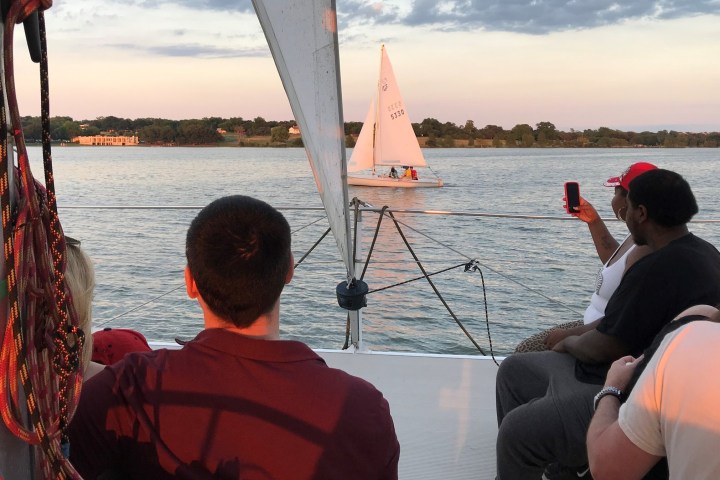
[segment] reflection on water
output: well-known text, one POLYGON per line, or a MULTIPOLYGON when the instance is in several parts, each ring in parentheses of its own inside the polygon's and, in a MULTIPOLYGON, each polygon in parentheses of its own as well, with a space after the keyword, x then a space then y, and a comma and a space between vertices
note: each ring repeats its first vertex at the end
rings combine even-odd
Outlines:
MULTIPOLYGON (((592 201, 603 217, 611 217, 610 192, 601 183, 635 161, 650 161, 683 174, 691 183, 702 211, 697 218, 720 219, 715 182, 720 149, 542 150, 426 149, 425 154, 446 186, 439 189, 398 189, 351 187, 349 194, 377 207, 559 216, 564 220, 529 220, 397 213, 403 231, 428 273, 476 259, 482 264, 493 343, 498 351, 507 352, 526 335, 553 324, 579 318, 592 291, 599 263, 585 225, 564 215, 561 200, 564 181, 579 180, 582 195, 592 201)), ((199 308, 185 296, 182 273, 185 231, 197 210, 96 210, 63 208, 71 206, 109 205, 202 206, 221 195, 250 194, 279 207, 321 207, 309 166, 301 149, 70 147, 53 150, 61 218, 66 232, 80 240, 95 262, 98 282, 94 306, 96 325, 138 328, 154 341, 192 336, 202 328, 199 308)), ((374 349, 472 354, 476 352, 424 279, 370 294, 365 312, 365 341, 374 349)), ((314 347, 339 348, 344 342, 346 314, 336 304, 334 286, 346 276, 334 243, 328 236, 298 269, 294 280, 282 295, 283 336, 302 340, 314 347)), ((449 305, 483 347, 488 348, 481 274, 458 268, 431 277, 449 305)), ((365 279, 372 291, 422 275, 391 221, 384 219, 365 279)), ((298 260, 328 228, 322 212, 285 210, 293 231, 293 252, 298 260)), ((363 258, 367 253, 379 216, 368 212, 363 215, 363 258)), ((720 224, 698 224, 690 229, 716 245, 720 245, 720 224)), ((40 177, 41 149, 30 147, 35 174, 40 177)), ((616 237, 624 236, 624 225, 614 221, 608 226, 616 237)))

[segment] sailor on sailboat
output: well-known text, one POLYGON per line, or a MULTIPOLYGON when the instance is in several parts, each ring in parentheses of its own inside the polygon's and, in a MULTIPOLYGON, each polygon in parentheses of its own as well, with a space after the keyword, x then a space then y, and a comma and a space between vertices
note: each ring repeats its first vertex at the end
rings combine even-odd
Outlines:
POLYGON ((389 58, 383 44, 381 51, 380 77, 378 82, 377 105, 372 100, 367 116, 348 164, 348 171, 353 173, 371 169, 371 171, 348 176, 348 185, 415 188, 422 187, 440 187, 444 184, 440 178, 422 179, 412 175, 398 177, 388 173, 377 173, 376 166, 402 167, 408 171, 427 166, 414 132, 397 84, 389 58))

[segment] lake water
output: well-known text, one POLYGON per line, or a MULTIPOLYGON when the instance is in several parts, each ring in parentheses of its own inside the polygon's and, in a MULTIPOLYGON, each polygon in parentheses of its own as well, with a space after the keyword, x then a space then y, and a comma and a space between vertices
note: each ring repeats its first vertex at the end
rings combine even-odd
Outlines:
MULTIPOLYGON (((716 181, 720 167, 720 149, 424 149, 431 167, 446 183, 443 189, 395 189, 350 187, 350 195, 376 206, 557 217, 550 220, 407 214, 397 214, 410 244, 429 273, 476 259, 482 267, 492 343, 497 354, 506 353, 529 334, 556 323, 580 318, 592 291, 599 262, 585 224, 566 215, 562 207, 563 182, 578 180, 582 195, 594 204, 604 218, 613 217, 609 204, 613 192, 601 183, 636 161, 649 161, 682 174, 691 183, 701 209, 695 220, 720 220, 716 181)), ((185 296, 183 279, 185 230, 199 208, 225 194, 246 194, 265 200, 277 207, 321 207, 303 149, 99 147, 56 147, 53 151, 57 192, 62 224, 67 234, 79 239, 96 264, 97 285, 94 304, 94 325, 140 329, 150 340, 170 341, 175 337, 192 337, 203 327, 199 307, 185 296), (158 208, 96 208, 113 206, 158 208)), ((365 341, 371 349, 436 353, 474 354, 475 350, 424 279, 370 294, 365 312, 365 341)), ((346 313, 336 305, 334 286, 344 278, 344 269, 329 237, 297 268, 294 280, 282 293, 282 336, 303 341, 316 348, 340 348, 344 342, 346 313)), ((481 274, 457 268, 432 277, 447 303, 484 349, 489 348, 481 274)), ((391 222, 383 222, 366 277, 371 291, 417 277, 421 273, 391 222)), ((284 209, 293 230, 293 251, 297 260, 312 246, 327 228, 322 211, 284 209)), ((714 244, 720 246, 720 224, 695 222, 690 230, 714 244)), ((377 214, 364 214, 365 250, 377 223, 377 214)), ((35 177, 42 177, 40 147, 30 147, 35 177)), ((615 220, 608 225, 617 238, 624 236, 625 226, 615 220)))

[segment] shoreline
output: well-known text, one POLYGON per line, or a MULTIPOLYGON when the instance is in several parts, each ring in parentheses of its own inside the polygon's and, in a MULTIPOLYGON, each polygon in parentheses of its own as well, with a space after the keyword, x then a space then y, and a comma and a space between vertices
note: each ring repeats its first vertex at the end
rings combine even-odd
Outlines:
MULTIPOLYGON (((120 147, 143 148, 176 148, 180 147, 187 148, 256 148, 301 149, 305 147, 296 145, 281 145, 263 144, 251 142, 246 144, 240 145, 236 143, 226 142, 221 142, 206 144, 147 144, 143 143, 135 145, 81 145, 77 143, 63 142, 52 142, 51 145, 56 147, 87 148, 107 147, 112 148, 120 147)), ((617 146, 602 146, 591 144, 581 146, 571 145, 538 145, 525 147, 515 146, 496 146, 490 145, 470 146, 466 145, 444 146, 426 146, 421 144, 419 148, 428 150, 443 149, 555 149, 671 149, 720 148, 718 147, 705 147, 677 146, 667 147, 662 145, 652 146, 639 145, 617 146)), ((40 143, 28 143, 27 146, 40 146, 40 143)))

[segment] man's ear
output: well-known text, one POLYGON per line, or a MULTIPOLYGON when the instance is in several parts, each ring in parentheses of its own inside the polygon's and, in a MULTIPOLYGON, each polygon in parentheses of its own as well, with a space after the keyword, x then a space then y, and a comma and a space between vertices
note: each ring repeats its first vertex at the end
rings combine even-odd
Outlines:
POLYGON ((290 264, 286 275, 285 284, 289 284, 291 281, 294 275, 294 257, 291 252, 289 262, 290 260, 290 264))
POLYGON ((636 215, 636 219, 638 223, 642 223, 649 219, 647 209, 643 204, 637 206, 635 210, 636 210, 637 214, 636 215))
POLYGON ((188 266, 186 266, 184 272, 186 291, 189 298, 194 299, 198 298, 199 294, 195 281, 190 271, 188 266))

